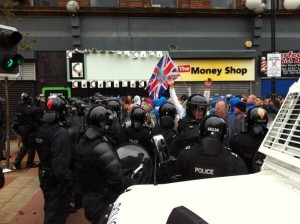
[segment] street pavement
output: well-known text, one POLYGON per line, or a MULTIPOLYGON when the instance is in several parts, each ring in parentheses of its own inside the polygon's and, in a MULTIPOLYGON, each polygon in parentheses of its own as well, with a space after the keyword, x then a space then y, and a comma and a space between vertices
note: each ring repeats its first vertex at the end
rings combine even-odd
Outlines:
MULTIPOLYGON (((9 167, 6 167, 6 161, 2 161, 2 168, 7 168, 13 171, 5 173, 5 186, 0 191, 0 224, 43 224, 44 210, 43 212, 44 201, 42 191, 40 190, 38 176, 38 168, 24 168, 27 160, 27 155, 22 162, 22 169, 18 170, 13 170, 12 167, 12 162, 14 161, 19 149, 18 146, 17 141, 13 140, 10 144, 11 157, 10 160, 9 167)), ((86 224, 91 223, 85 219, 84 211, 81 207, 76 213, 70 214, 67 220, 66 224, 86 224)), ((40 160, 36 154, 35 161, 37 164, 40 160)))

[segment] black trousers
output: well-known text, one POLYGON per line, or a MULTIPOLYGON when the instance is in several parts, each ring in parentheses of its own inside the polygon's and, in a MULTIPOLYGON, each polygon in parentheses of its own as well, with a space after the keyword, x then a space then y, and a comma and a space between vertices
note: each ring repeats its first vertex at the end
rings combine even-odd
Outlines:
POLYGON ((5 159, 6 157, 6 145, 5 143, 6 139, 5 132, 3 127, 0 127, 0 160, 1 158, 5 159))
POLYGON ((33 133, 33 130, 25 126, 21 125, 20 125, 19 129, 21 140, 22 138, 22 146, 15 160, 15 161, 17 164, 21 164, 22 161, 26 154, 27 152, 28 154, 27 164, 31 164, 34 162, 35 154, 35 148, 33 148, 30 144, 30 134, 33 133))
POLYGON ((67 218, 69 213, 69 206, 71 194, 70 187, 56 186, 47 186, 47 184, 42 184, 41 186, 44 197, 45 202, 44 207, 44 224, 65 224, 67 218))

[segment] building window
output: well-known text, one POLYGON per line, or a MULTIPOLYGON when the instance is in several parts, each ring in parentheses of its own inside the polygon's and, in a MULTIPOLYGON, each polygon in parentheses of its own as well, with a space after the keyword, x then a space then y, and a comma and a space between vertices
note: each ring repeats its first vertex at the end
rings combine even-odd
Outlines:
POLYGON ((58 6, 58 0, 33 0, 33 6, 42 7, 42 6, 47 7, 51 7, 55 6, 54 7, 58 6))
POLYGON ((152 0, 152 7, 173 7, 171 8, 177 7, 177 0, 152 0))
POLYGON ((233 0, 212 0, 211 3, 211 7, 216 9, 220 8, 221 9, 231 9, 235 8, 235 1, 233 0))
POLYGON ((91 6, 94 7, 119 7, 119 1, 117 0, 91 0, 91 6))

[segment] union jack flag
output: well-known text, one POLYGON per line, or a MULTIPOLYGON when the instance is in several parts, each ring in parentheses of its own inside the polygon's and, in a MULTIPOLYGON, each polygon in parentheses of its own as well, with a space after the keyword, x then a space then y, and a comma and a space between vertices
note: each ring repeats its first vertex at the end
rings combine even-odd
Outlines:
POLYGON ((168 53, 167 53, 163 55, 163 56, 159 61, 155 68, 149 81, 145 89, 148 92, 151 99, 158 98, 167 90, 168 86, 168 78, 171 77, 175 80, 176 79, 180 76, 180 75, 168 53))

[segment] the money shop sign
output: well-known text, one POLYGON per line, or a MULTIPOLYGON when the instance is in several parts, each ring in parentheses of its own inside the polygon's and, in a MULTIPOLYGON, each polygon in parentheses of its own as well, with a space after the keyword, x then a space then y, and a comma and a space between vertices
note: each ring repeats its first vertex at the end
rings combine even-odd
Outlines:
POLYGON ((207 80, 207 78, 211 78, 215 81, 255 81, 255 59, 187 59, 181 60, 173 59, 174 63, 175 63, 183 81, 200 81, 207 80))

